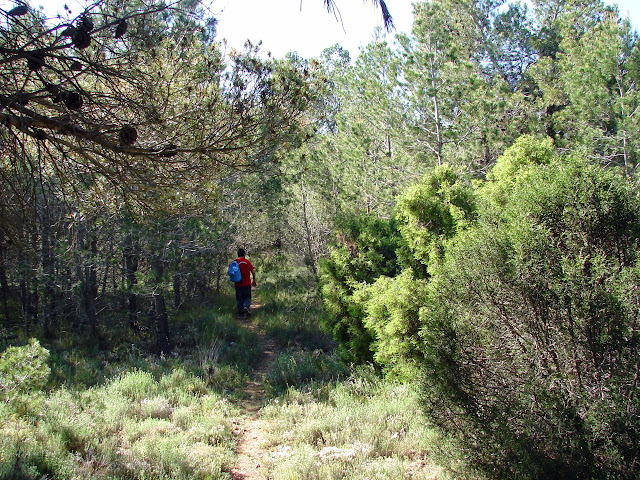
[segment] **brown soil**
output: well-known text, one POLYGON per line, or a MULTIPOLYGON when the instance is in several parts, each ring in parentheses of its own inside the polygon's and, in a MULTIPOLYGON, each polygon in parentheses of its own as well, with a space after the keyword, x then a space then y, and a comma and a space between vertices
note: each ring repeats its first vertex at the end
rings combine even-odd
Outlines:
POLYGON ((259 366, 254 370, 253 378, 245 385, 245 397, 241 403, 245 415, 236 420, 237 448, 238 461, 236 467, 231 472, 232 480, 268 480, 263 467, 269 451, 264 447, 262 422, 259 418, 259 412, 267 397, 263 388, 263 381, 269 369, 277 354, 274 341, 249 318, 242 321, 245 327, 257 334, 262 356, 259 366))

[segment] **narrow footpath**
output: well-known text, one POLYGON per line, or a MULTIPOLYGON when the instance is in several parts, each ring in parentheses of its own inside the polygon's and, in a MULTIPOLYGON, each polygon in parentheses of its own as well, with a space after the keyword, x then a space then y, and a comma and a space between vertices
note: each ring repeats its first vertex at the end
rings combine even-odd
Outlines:
POLYGON ((252 378, 245 387, 246 398, 241 402, 245 415, 237 419, 236 429, 237 439, 237 449, 238 461, 236 466, 231 472, 231 479, 236 480, 266 480, 264 460, 268 454, 267 450, 263 447, 263 432, 259 412, 266 399, 266 395, 263 386, 263 381, 269 370, 277 354, 274 341, 259 327, 249 318, 241 321, 244 327, 256 333, 262 354, 262 358, 254 372, 252 378))

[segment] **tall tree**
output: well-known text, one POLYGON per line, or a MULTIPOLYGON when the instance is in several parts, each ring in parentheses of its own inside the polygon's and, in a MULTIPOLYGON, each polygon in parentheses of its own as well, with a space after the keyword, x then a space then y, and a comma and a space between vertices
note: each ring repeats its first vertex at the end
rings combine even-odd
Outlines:
POLYGON ((412 37, 401 37, 404 58, 402 87, 409 102, 405 120, 415 142, 411 151, 414 156, 423 158, 427 165, 441 165, 451 157, 462 144, 475 137, 475 128, 471 119, 478 106, 473 103, 478 97, 478 89, 483 89, 482 82, 472 62, 466 45, 460 43, 450 23, 449 11, 439 2, 417 4, 415 12, 415 18, 412 37))
POLYGON ((406 108, 397 85, 399 71, 399 56, 379 37, 362 51, 355 62, 333 78, 339 109, 336 118, 335 130, 325 136, 325 143, 318 148, 318 153, 324 161, 326 195, 336 213, 349 209, 357 213, 376 212, 380 215, 390 217, 393 205, 393 197, 415 173, 406 154, 406 135, 401 120, 402 113, 406 108))
POLYGON ((563 41, 564 52, 561 58, 561 78, 567 93, 568 107, 557 115, 565 129, 564 142, 580 148, 606 165, 615 164, 623 165, 627 173, 633 173, 638 163, 637 147, 640 141, 640 120, 637 113, 640 108, 640 46, 637 33, 631 29, 629 22, 619 20, 614 13, 610 13, 576 41, 563 41))
POLYGON ((278 145, 297 136, 303 128, 302 113, 314 95, 310 87, 314 80, 293 69, 276 65, 276 61, 259 59, 257 48, 249 45, 244 53, 231 52, 227 59, 216 45, 205 43, 205 24, 195 7, 185 10, 187 3, 178 2, 167 8, 163 3, 131 4, 126 7, 104 0, 75 18, 62 18, 53 26, 30 11, 5 12, 6 26, 1 27, 5 41, 0 50, 0 116, 3 144, 15 143, 15 149, 24 151, 23 159, 37 151, 40 165, 58 178, 59 183, 71 192, 81 183, 96 190, 117 189, 124 198, 143 204, 152 204, 157 189, 197 187, 225 167, 255 168, 269 161, 278 145))
POLYGON ((197 2, 177 2, 168 7, 162 3, 114 2, 104 0, 72 19, 67 11, 55 21, 42 18, 29 7, 5 12, 2 33, 6 40, 0 48, 0 144, 5 153, 0 160, 0 195, 1 289, 6 298, 19 286, 21 301, 19 306, 7 299, 1 312, 8 322, 21 313, 25 329, 41 327, 53 336, 73 323, 72 327, 88 327, 94 339, 104 325, 96 315, 109 296, 127 299, 130 326, 144 326, 140 313, 153 307, 152 325, 158 350, 167 351, 172 342, 169 316, 171 291, 176 306, 207 289, 229 245, 218 240, 229 235, 222 210, 227 186, 251 172, 262 172, 267 177, 274 172, 280 149, 301 144, 312 127, 304 111, 319 98, 320 80, 298 63, 261 58, 256 47, 248 44, 243 52, 224 52, 211 39, 210 21, 198 15, 197 2), (113 261, 114 253, 125 260, 122 269, 113 261))

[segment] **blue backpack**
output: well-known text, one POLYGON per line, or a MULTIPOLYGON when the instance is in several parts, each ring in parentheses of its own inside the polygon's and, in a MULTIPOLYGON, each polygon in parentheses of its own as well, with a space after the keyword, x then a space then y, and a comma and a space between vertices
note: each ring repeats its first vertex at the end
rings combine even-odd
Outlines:
POLYGON ((242 279, 242 275, 237 261, 235 260, 233 261, 232 261, 229 267, 228 272, 230 281, 235 282, 240 282, 242 279))

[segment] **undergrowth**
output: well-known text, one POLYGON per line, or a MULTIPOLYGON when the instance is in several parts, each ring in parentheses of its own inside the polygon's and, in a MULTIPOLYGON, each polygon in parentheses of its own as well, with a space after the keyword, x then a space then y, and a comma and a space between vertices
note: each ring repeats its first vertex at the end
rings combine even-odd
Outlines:
POLYGON ((266 447, 273 452, 269 466, 271 478, 279 479, 292 478, 301 480, 370 479, 383 480, 444 478, 442 469, 429 460, 436 455, 441 439, 426 423, 420 411, 418 397, 413 387, 380 379, 372 371, 362 370, 342 382, 327 384, 317 384, 307 388, 291 388, 281 397, 273 400, 262 412, 266 427, 266 447))
POLYGON ((227 479, 234 462, 234 443, 231 418, 238 413, 236 408, 225 398, 209 389, 203 379, 177 369, 158 378, 148 372, 133 370, 98 387, 75 391, 61 388, 48 393, 29 394, 0 405, 2 420, 0 431, 0 479, 76 478, 95 479, 227 479))
MULTIPOLYGON (((107 351, 88 350, 58 343, 41 346, 36 342, 17 349, 7 349, 0 359, 0 372, 25 371, 29 381, 4 375, 0 385, 0 479, 208 479, 228 479, 237 461, 235 427, 243 412, 237 405, 245 395, 244 388, 261 357, 257 334, 235 319, 232 296, 220 302, 174 312, 171 325, 176 342, 173 351, 165 356, 151 355, 143 343, 121 341, 107 351)), ((274 339, 279 353, 266 376, 264 387, 271 400, 261 414, 271 455, 265 462, 271 479, 401 479, 442 478, 442 471, 430 461, 442 441, 423 422, 415 392, 410 386, 381 380, 373 369, 360 369, 356 374, 338 358, 333 340, 319 328, 324 312, 308 271, 300 268, 292 279, 281 273, 263 274, 255 300, 262 304, 251 319, 274 339)))
POLYGON ((176 340, 174 350, 166 356, 149 354, 142 343, 120 342, 107 351, 88 350, 60 342, 47 344, 48 350, 35 341, 25 346, 8 348, 0 357, 0 418, 0 479, 228 479, 236 460, 233 418, 240 414, 232 399, 241 396, 247 377, 259 355, 255 334, 243 328, 233 317, 229 301, 216 307, 194 308, 173 314, 172 326, 176 340))

